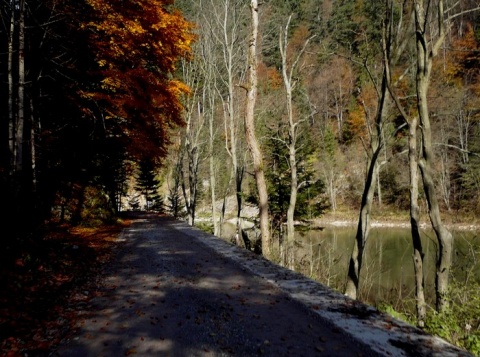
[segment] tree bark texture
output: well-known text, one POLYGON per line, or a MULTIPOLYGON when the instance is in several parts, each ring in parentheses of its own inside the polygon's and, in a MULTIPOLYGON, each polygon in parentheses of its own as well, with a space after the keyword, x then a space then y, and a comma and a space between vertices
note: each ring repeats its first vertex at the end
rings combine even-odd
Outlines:
POLYGON ((9 129, 9 136, 8 140, 9 144, 10 160, 9 159, 10 167, 10 176, 13 176, 14 170, 15 156, 15 138, 16 116, 14 109, 14 90, 13 67, 14 42, 15 22, 15 3, 11 0, 10 11, 9 35, 8 48, 8 62, 7 66, 8 90, 8 113, 9 121, 8 125, 9 129))
MULTIPOLYGON (((219 224, 217 221, 216 198, 216 177, 215 173, 214 150, 214 116, 212 112, 209 116, 209 164, 210 186, 210 190, 212 205, 211 209, 212 211, 212 218, 214 230, 214 235, 219 236, 219 224)), ((212 93, 209 94, 213 97, 212 93)), ((211 98, 211 103, 213 100, 211 98)), ((212 106, 213 109, 213 102, 212 106)))
POLYGON ((420 216, 418 202, 419 193, 418 180, 418 160, 417 141, 418 117, 413 117, 409 123, 409 161, 410 183, 410 214, 411 230, 413 246, 413 254, 415 281, 415 293, 417 316, 417 326, 424 327, 426 315, 426 306, 424 290, 424 277, 423 264, 424 254, 422 244, 420 237, 419 224, 420 216))
POLYGON ((417 63, 416 83, 417 93, 417 102, 422 138, 422 147, 419 164, 422 175, 424 189, 429 211, 429 215, 432 227, 435 232, 438 243, 438 248, 436 266, 436 307, 438 311, 444 310, 448 305, 447 295, 448 291, 448 284, 451 265, 453 244, 453 236, 446 228, 442 221, 440 213, 433 175, 433 168, 434 156, 432 144, 432 135, 427 96, 431 73, 433 60, 445 38, 445 25, 443 17, 443 0, 438 0, 437 4, 438 18, 438 37, 434 43, 429 46, 429 40, 427 32, 426 5, 429 9, 433 7, 430 0, 415 0, 415 16, 417 63))
POLYGON ((19 40, 18 47, 18 89, 17 106, 18 114, 15 127, 15 171, 17 174, 21 174, 23 170, 23 154, 24 138, 25 116, 25 13, 25 4, 24 0, 20 0, 19 7, 19 15, 18 36, 19 40))
MULTIPOLYGON (((281 36, 279 45, 282 59, 282 73, 285 89, 288 126, 288 141, 286 144, 289 152, 290 184, 290 197, 287 212, 287 242, 288 248, 292 247, 294 240, 295 229, 294 224, 294 215, 296 204, 298 188, 297 163, 296 152, 296 143, 297 139, 296 124, 293 117, 293 101, 292 94, 294 86, 292 82, 292 75, 294 68, 294 64, 288 69, 287 57, 288 43, 288 32, 291 16, 290 16, 284 30, 283 41, 281 36)), ((293 254, 293 252, 287 252, 288 253, 293 254)))
POLYGON ((257 95, 257 52, 256 54, 258 31, 258 0, 251 0, 252 30, 249 46, 248 55, 248 75, 247 98, 245 120, 245 132, 247 144, 252 157, 256 182, 259 198, 259 212, 262 248, 262 254, 268 257, 270 253, 270 245, 271 247, 270 237, 268 195, 263 163, 263 155, 255 133, 255 107, 257 95))
POLYGON ((370 213, 374 195, 376 178, 374 177, 377 172, 375 169, 374 162, 377 159, 379 151, 373 155, 370 161, 369 168, 362 197, 362 201, 354 244, 349 264, 345 294, 353 299, 357 299, 360 279, 360 273, 362 265, 365 245, 368 238, 371 224, 370 223, 370 213))
POLYGON ((370 226, 370 216, 374 195, 378 172, 377 165, 378 158, 384 146, 383 139, 384 135, 383 131, 386 101, 387 97, 387 74, 384 67, 382 78, 382 82, 378 100, 378 104, 375 122, 376 136, 371 138, 371 155, 363 192, 356 235, 349 264, 345 294, 353 299, 357 299, 360 279, 360 273, 362 265, 365 245, 369 236, 370 226))

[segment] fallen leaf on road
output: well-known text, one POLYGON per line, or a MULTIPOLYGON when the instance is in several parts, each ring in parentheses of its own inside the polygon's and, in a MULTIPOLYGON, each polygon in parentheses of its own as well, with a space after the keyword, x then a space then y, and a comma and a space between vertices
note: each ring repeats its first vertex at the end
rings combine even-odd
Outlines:
POLYGON ((126 351, 124 355, 127 356, 129 356, 138 352, 134 349, 130 349, 126 351))

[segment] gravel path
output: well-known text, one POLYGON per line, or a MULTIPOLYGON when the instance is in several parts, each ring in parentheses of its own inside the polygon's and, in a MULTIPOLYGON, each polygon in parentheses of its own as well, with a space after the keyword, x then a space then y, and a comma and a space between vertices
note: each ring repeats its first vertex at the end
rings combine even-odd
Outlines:
POLYGON ((124 242, 115 260, 106 273, 101 296, 91 300, 73 336, 62 344, 51 356, 189 356, 372 356, 377 355, 365 347, 354 341, 341 331, 326 322, 272 284, 250 273, 239 265, 201 242, 201 238, 187 231, 184 225, 179 228, 177 222, 166 217, 145 216, 138 219, 121 234, 124 242))

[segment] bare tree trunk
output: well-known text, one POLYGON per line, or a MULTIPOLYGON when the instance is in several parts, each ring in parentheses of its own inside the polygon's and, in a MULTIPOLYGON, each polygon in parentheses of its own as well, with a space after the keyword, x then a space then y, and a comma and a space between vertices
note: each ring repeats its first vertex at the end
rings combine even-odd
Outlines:
POLYGON ((230 95, 233 95, 233 83, 232 70, 228 69, 229 77, 229 101, 223 105, 224 111, 225 135, 225 144, 226 150, 232 161, 232 172, 231 177, 234 177, 236 208, 236 227, 238 234, 242 228, 241 216, 242 204, 242 185, 244 173, 244 167, 239 165, 237 151, 237 126, 236 121, 234 118, 234 109, 233 100, 230 95))
MULTIPOLYGON (((422 328, 425 324, 426 312, 426 308, 424 286, 424 273, 423 264, 424 254, 419 230, 420 220, 420 211, 418 203, 419 195, 419 191, 418 184, 419 178, 418 174, 419 164, 417 145, 418 118, 414 117, 410 119, 400 101, 399 96, 397 96, 392 87, 390 63, 392 60, 391 50, 386 42, 384 46, 384 60, 387 65, 387 83, 390 94, 397 108, 407 124, 409 129, 408 149, 410 182, 410 218, 413 249, 413 256, 415 279, 415 293, 417 316, 417 325, 422 328)), ((392 15, 393 2, 387 0, 386 2, 388 11, 386 15, 387 31, 390 35, 394 29, 392 15)), ((408 33, 408 29, 409 23, 406 23, 407 27, 401 32, 408 33)), ((396 29, 401 28, 400 23, 396 29)), ((408 10, 404 13, 411 13, 408 10)))
POLYGON ((376 168, 377 172, 376 174, 377 180, 376 184, 377 190, 377 192, 378 204, 380 208, 382 205, 382 192, 380 176, 380 170, 382 165, 378 163, 376 168))
POLYGON ((199 156, 198 147, 192 143, 191 137, 189 138, 190 131, 187 135, 186 145, 186 150, 188 165, 188 188, 189 190, 188 195, 185 188, 185 178, 183 181, 183 188, 188 216, 188 222, 192 227, 195 223, 196 208, 198 193, 198 178, 199 156))
POLYGON ((262 247, 262 254, 268 257, 270 254, 270 245, 271 247, 270 237, 268 197, 268 193, 267 189, 263 163, 263 156, 255 132, 255 107, 257 95, 257 48, 258 26, 258 0, 251 0, 252 30, 249 46, 248 57, 248 74, 247 97, 245 120, 245 132, 247 144, 253 160, 254 171, 259 198, 259 212, 262 247))
POLYGON ((228 68, 228 73, 229 81, 228 86, 229 90, 228 111, 230 138, 230 146, 229 151, 232 161, 232 167, 235 180, 235 194, 237 206, 237 211, 236 216, 237 220, 236 224, 238 230, 242 229, 240 219, 242 207, 242 187, 244 167, 240 167, 238 160, 237 147, 237 126, 235 118, 234 99, 234 92, 233 75, 232 68, 228 68))
POLYGON ((188 219, 188 224, 192 226, 195 224, 195 219, 197 199, 198 175, 199 154, 197 146, 193 142, 192 134, 190 124, 191 126, 191 117, 187 122, 186 138, 183 150, 187 157, 187 168, 188 173, 186 176, 183 164, 183 160, 184 154, 181 155, 182 167, 181 175, 182 179, 182 185, 181 183, 188 219))
POLYGON ((24 13, 25 4, 24 0, 20 0, 19 7, 19 21, 18 30, 19 34, 18 55, 18 96, 17 100, 18 106, 17 110, 18 114, 15 127, 15 169, 16 173, 21 173, 23 170, 23 154, 24 136, 25 114, 25 18, 24 13))
POLYGON ((294 216, 296 205, 298 189, 298 181, 297 166, 296 149, 295 144, 291 143, 289 146, 289 162, 291 174, 290 191, 290 196, 289 205, 287 211, 287 241, 289 245, 293 244, 294 240, 295 231, 294 220, 294 216))
POLYGON ((287 211, 287 252, 290 268, 294 267, 294 257, 293 246, 295 233, 294 216, 296 206, 298 190, 297 151, 297 143, 299 135, 298 127, 303 121, 294 118, 293 109, 293 92, 296 86, 297 82, 293 75, 297 72, 298 64, 308 45, 312 37, 306 39, 301 50, 297 54, 290 62, 288 58, 288 42, 289 26, 291 21, 292 15, 290 15, 284 30, 279 39, 279 45, 282 62, 282 75, 285 89, 288 127, 288 140, 286 144, 289 153, 290 183, 290 194, 289 205, 287 211))
MULTIPOLYGON (((213 112, 210 114, 209 127, 209 164, 210 186, 210 190, 212 205, 211 209, 212 211, 212 219, 214 230, 214 235, 219 236, 219 224, 217 221, 216 198, 216 178, 215 173, 214 150, 214 117, 213 112)), ((213 111, 213 105, 212 108, 213 111)))
MULTIPOLYGON (((427 96, 433 60, 445 38, 445 26, 443 0, 438 0, 437 7, 439 35, 435 42, 429 46, 429 36, 427 32, 425 0, 414 0, 415 12, 416 43, 417 57, 417 72, 416 77, 417 101, 422 137, 422 147, 419 165, 422 175, 425 194, 428 205, 430 220, 438 241, 438 250, 436 266, 436 307, 438 311, 444 310, 448 305, 447 295, 448 291, 448 284, 452 258, 453 240, 452 234, 448 231, 442 221, 433 177, 433 167, 434 155, 432 145, 432 137, 427 96)), ((427 7, 432 9, 431 0, 427 0, 427 7)))
POLYGON ((239 49, 240 27, 241 19, 238 15, 240 11, 239 7, 245 6, 241 2, 235 3, 228 0, 222 0, 223 11, 214 11, 213 18, 218 29, 213 29, 212 34, 221 47, 223 54, 223 64, 225 68, 227 78, 223 80, 228 92, 227 100, 223 99, 224 94, 219 91, 224 104, 226 150, 232 161, 232 169, 235 182, 236 216, 236 226, 238 231, 242 230, 241 213, 243 203, 242 186, 244 175, 244 163, 239 160, 238 149, 238 137, 239 125, 235 99, 235 77, 239 72, 243 70, 239 49))
POLYGON ((188 182, 186 181, 184 169, 182 166, 182 190, 188 216, 188 223, 193 226, 195 223, 196 208, 198 196, 200 156, 202 156, 202 149, 200 140, 205 122, 204 112, 206 107, 205 100, 205 92, 206 88, 200 93, 198 76, 205 77, 205 72, 201 72, 203 69, 198 62, 185 62, 182 62, 182 69, 185 80, 192 90, 192 95, 185 98, 185 123, 184 150, 181 155, 186 154, 188 173, 188 182))
POLYGON ((183 184, 184 183, 183 176, 183 149, 181 141, 180 139, 178 145, 177 157, 173 163, 172 161, 172 179, 173 183, 171 186, 169 183, 169 194, 170 208, 174 217, 179 219, 182 208, 180 188, 182 192, 184 199, 186 199, 185 187, 183 184))
POLYGON ((238 166, 238 162, 237 161, 237 166, 235 170, 235 186, 236 190, 237 212, 237 228, 240 232, 242 229, 241 213, 242 207, 242 185, 244 173, 244 167, 242 166, 238 166))
POLYGON ((292 93, 295 83, 292 83, 292 77, 294 66, 288 69, 287 59, 288 41, 288 30, 291 19, 291 16, 290 16, 284 30, 283 41, 281 35, 279 44, 282 61, 282 72, 286 95, 286 99, 288 126, 288 142, 286 143, 289 154, 290 182, 290 197, 287 212, 287 247, 286 252, 287 256, 288 266, 293 269, 294 263, 294 254, 293 249, 295 229, 294 224, 294 215, 296 204, 298 188, 297 162, 296 153, 296 144, 297 136, 296 125, 293 116, 293 104, 292 93))
POLYGON ((36 194, 37 189, 36 154, 36 122, 34 116, 34 109, 33 100, 31 97, 29 101, 30 105, 30 136, 29 140, 30 144, 30 160, 31 164, 30 168, 32 173, 32 193, 36 194))
POLYGON ((370 213, 374 195, 377 170, 375 168, 376 162, 382 146, 378 145, 370 160, 362 198, 355 240, 349 264, 345 294, 353 299, 357 299, 360 279, 360 273, 362 265, 365 245, 368 238, 371 224, 370 223, 370 213))
POLYGON ((413 254, 415 278, 415 292, 417 315, 417 325, 420 327, 424 327, 426 315, 426 307, 424 289, 424 277, 423 264, 424 254, 419 230, 420 218, 418 202, 419 191, 418 190, 418 161, 417 140, 418 118, 414 116, 409 123, 409 160, 410 182, 410 214, 411 230, 413 245, 413 254))
POLYGON ((384 146, 383 133, 385 111, 387 96, 387 77, 386 68, 384 68, 382 76, 382 82, 379 94, 375 125, 376 133, 375 137, 372 136, 370 145, 371 155, 363 192, 355 241, 352 252, 349 264, 345 294, 351 298, 356 299, 358 295, 359 283, 365 245, 369 236, 370 226, 370 216, 377 178, 378 172, 377 165, 379 155, 384 146))
POLYGON ((206 84, 204 91, 204 103, 206 107, 208 104, 208 130, 209 176, 210 188, 212 221, 213 225, 213 231, 214 235, 219 236, 220 230, 217 216, 216 199, 216 188, 215 151, 215 122, 216 92, 215 90, 216 86, 215 63, 212 57, 213 53, 213 43, 212 38, 204 35, 204 40, 205 52, 203 58, 203 67, 206 84))
POLYGON ((15 150, 15 142, 16 115, 14 109, 14 96, 15 98, 14 90, 13 67, 14 42, 15 22, 15 2, 11 0, 10 5, 10 16, 8 50, 8 75, 7 73, 8 81, 8 112, 9 124, 8 122, 9 130, 9 141, 10 163, 10 176, 13 176, 15 164, 15 159, 16 155, 15 150))

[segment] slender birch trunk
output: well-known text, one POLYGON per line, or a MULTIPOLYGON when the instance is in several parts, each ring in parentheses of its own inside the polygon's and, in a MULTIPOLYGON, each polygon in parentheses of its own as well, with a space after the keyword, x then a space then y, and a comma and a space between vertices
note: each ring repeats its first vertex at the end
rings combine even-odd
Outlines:
POLYGON ((289 205, 287 210, 287 253, 289 253, 289 262, 290 268, 293 268, 294 262, 294 254, 293 250, 288 252, 293 247, 295 232, 294 220, 298 191, 297 149, 297 143, 299 135, 298 130, 298 126, 304 121, 294 117, 293 108, 293 92, 298 82, 294 79, 294 75, 297 71, 299 62, 306 50, 309 42, 313 36, 305 40, 302 49, 296 55, 290 65, 288 63, 288 31, 292 16, 290 15, 284 28, 283 35, 280 35, 279 41, 279 45, 282 62, 282 75, 285 89, 287 113, 288 135, 288 140, 286 144, 289 154, 288 159, 290 171, 290 194, 289 205))
POLYGON ((374 195, 377 170, 375 169, 376 161, 382 147, 378 146, 370 159, 369 165, 362 198, 355 240, 350 259, 349 264, 345 294, 353 299, 357 299, 360 282, 360 274, 362 266, 365 246, 368 238, 371 226, 370 217, 371 209, 374 195))
POLYGON ((216 182, 214 152, 214 139, 215 135, 214 124, 214 113, 213 115, 214 101, 213 94, 211 91, 209 94, 210 98, 210 102, 211 110, 209 117, 209 165, 210 187, 210 193, 212 204, 211 211, 212 209, 212 219, 214 230, 214 235, 219 236, 219 222, 217 222, 216 197, 216 182))
MULTIPOLYGON (((223 90, 218 90, 224 104, 225 136, 226 150, 232 161, 232 176, 234 180, 236 207, 236 227, 239 234, 242 228, 241 215, 243 203, 242 187, 245 169, 244 164, 241 160, 238 152, 239 150, 238 140, 239 128, 238 113, 235 96, 235 90, 238 73, 243 71, 241 56, 239 49, 239 38, 243 38, 239 32, 241 29, 241 18, 238 14, 244 4, 240 2, 235 3, 229 0, 221 1, 222 11, 213 11, 212 18, 207 21, 212 21, 216 27, 212 29, 212 36, 221 47, 222 55, 222 64, 225 69, 227 78, 222 80, 228 93, 227 97, 225 100, 223 90)), ((218 6, 211 3, 214 8, 218 6)))
POLYGON ((255 107, 257 95, 257 48, 258 26, 258 0, 251 0, 252 29, 248 52, 248 73, 247 98, 245 120, 245 132, 247 144, 253 160, 254 171, 259 198, 259 212, 262 248, 262 255, 269 257, 271 244, 270 238, 268 192, 267 189, 263 163, 263 155, 255 133, 255 107))
MULTIPOLYGON (((390 64, 392 60, 391 49, 384 45, 384 60, 387 66, 387 82, 390 94, 398 110, 408 126, 409 131, 408 144, 409 171, 410 177, 410 215, 411 231, 413 247, 413 256, 415 280, 415 293, 417 316, 417 324, 420 328, 424 326, 426 314, 426 307, 424 287, 424 271, 423 264, 424 254, 419 230, 420 220, 420 211, 418 203, 419 197, 419 172, 418 174, 419 164, 418 151, 417 146, 418 118, 414 117, 410 118, 402 104, 398 96, 392 88, 392 84, 390 64)), ((386 18, 388 25, 386 29, 391 35, 393 27, 393 20, 391 16, 391 10, 387 12, 386 18)), ((386 0, 386 9, 393 9, 393 2, 386 0)), ((407 27, 403 32, 408 33, 409 23, 406 23, 407 27)), ((415 14, 407 10, 405 13, 415 14)), ((401 20, 399 24, 397 28, 401 28, 401 20)), ((411 17, 413 25, 413 17, 411 17)), ((397 46, 401 48, 404 46, 397 46)))

